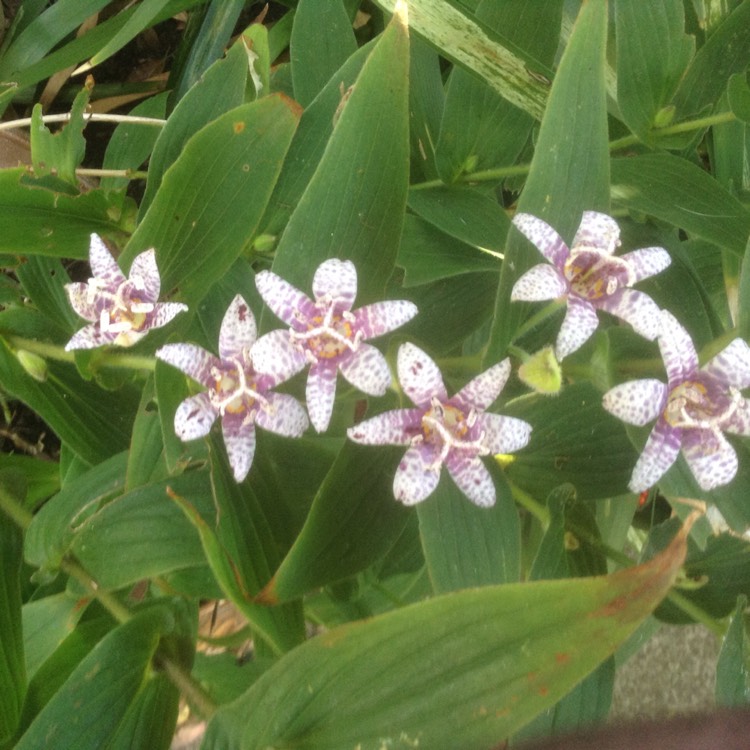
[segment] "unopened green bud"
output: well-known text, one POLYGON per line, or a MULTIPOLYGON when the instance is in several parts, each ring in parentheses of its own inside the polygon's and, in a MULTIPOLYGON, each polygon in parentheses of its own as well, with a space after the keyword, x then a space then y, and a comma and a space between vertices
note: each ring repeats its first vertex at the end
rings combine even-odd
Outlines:
POLYGON ((664 107, 657 112, 654 117, 654 128, 664 128, 671 124, 674 118, 676 110, 675 105, 669 105, 664 107))
POLYGON ((544 395, 557 395, 562 388, 562 375, 560 366, 556 358, 552 347, 547 346, 528 357, 518 368, 518 375, 520 380, 535 391, 544 395))
POLYGON ((17 359, 24 369, 31 377, 40 382, 45 382, 48 372, 47 362, 40 356, 26 350, 17 350, 16 355, 17 359))

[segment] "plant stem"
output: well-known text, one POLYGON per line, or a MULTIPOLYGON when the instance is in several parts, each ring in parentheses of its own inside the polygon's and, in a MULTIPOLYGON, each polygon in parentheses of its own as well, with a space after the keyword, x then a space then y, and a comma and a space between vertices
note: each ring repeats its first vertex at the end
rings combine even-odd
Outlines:
POLYGON ((123 178, 131 180, 142 179, 147 179, 148 175, 147 171, 140 171, 128 169, 118 170, 112 169, 79 168, 75 170, 77 176, 110 177, 123 178))
MULTIPOLYGON (((166 124, 166 120, 157 118, 141 117, 129 115, 110 114, 102 113, 84 113, 83 117, 84 121, 127 123, 144 125, 158 127, 162 127, 166 124)), ((21 118, 0 123, 0 131, 27 127, 32 124, 32 118, 21 118)), ((63 114, 45 115, 41 118, 43 123, 68 122, 71 117, 70 113, 61 113, 63 114)))
POLYGON ((217 706, 210 696, 197 681, 178 664, 172 660, 160 654, 156 658, 157 664, 186 698, 188 702, 192 704, 203 718, 208 719, 216 712, 217 706))

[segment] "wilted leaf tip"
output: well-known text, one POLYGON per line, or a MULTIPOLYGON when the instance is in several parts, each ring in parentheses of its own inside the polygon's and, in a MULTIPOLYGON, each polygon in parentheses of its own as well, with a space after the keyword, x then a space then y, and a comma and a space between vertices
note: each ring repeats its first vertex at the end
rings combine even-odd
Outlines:
POLYGON ((394 8, 394 16, 404 27, 408 27, 408 4, 407 0, 396 0, 394 8))

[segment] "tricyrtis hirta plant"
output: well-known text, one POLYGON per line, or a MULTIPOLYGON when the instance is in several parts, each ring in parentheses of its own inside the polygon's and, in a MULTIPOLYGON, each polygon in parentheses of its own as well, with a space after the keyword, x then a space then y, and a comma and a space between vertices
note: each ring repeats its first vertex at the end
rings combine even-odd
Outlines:
POLYGON ((219 358, 196 345, 185 343, 165 345, 155 352, 158 358, 176 367, 205 387, 206 391, 190 397, 181 403, 175 414, 175 431, 182 440, 191 440, 206 436, 215 420, 220 417, 224 442, 235 480, 240 482, 247 476, 252 464, 256 444, 255 425, 285 436, 298 437, 307 429, 309 423, 304 408, 294 397, 270 390, 294 374, 292 370, 285 372, 278 370, 273 374, 258 374, 253 366, 252 348, 257 336, 256 321, 243 296, 237 295, 229 306, 222 321, 218 344, 219 358))
POLYGON ((374 445, 392 444, 410 446, 398 466, 393 485, 395 498, 407 505, 413 505, 426 499, 436 488, 444 464, 455 483, 472 502, 481 507, 490 507, 496 503, 496 490, 489 472, 479 458, 495 454, 509 454, 521 449, 528 443, 532 427, 522 420, 485 411, 499 396, 510 374, 510 361, 506 359, 477 376, 452 397, 448 396, 438 365, 424 352, 412 344, 406 343, 399 348, 397 364, 399 381, 405 393, 417 407, 390 411, 367 420, 347 430, 349 438, 359 443, 374 445))
POLYGON ((66 285, 67 294, 74 310, 91 324, 77 332, 66 345, 66 350, 89 349, 108 344, 125 347, 131 346, 145 336, 149 330, 167 325, 179 312, 187 310, 186 304, 170 302, 157 302, 160 292, 160 277, 153 248, 142 253, 133 260, 128 279, 124 276, 117 263, 98 235, 92 234, 90 238, 90 263, 92 276, 87 283, 78 282, 66 285))
POLYGON ((655 339, 659 333, 658 307, 648 295, 630 288, 634 284, 663 270, 670 264, 670 258, 665 249, 658 247, 644 248, 618 256, 613 253, 620 244, 620 229, 613 218, 599 212, 585 211, 570 248, 551 226, 533 215, 522 213, 514 216, 513 223, 537 248, 550 263, 536 265, 519 278, 512 290, 513 300, 537 301, 561 298, 567 301, 567 312, 556 341, 556 356, 560 360, 577 350, 589 339, 598 326, 597 309, 604 310, 630 323, 637 332, 649 340, 655 339))
POLYGON ((417 307, 409 301, 382 301, 351 311, 357 292, 357 273, 353 262, 334 258, 323 262, 315 272, 312 284, 314 300, 272 272, 264 271, 256 275, 256 285, 265 302, 277 316, 291 327, 287 330, 277 330, 263 336, 256 345, 254 355, 257 368, 266 373, 298 372, 310 365, 306 389, 307 406, 313 426, 319 432, 325 431, 329 425, 335 397, 337 372, 340 370, 345 379, 368 395, 383 396, 391 382, 390 370, 382 352, 364 341, 387 334, 407 322, 417 314, 417 307))
POLYGON ((639 380, 620 384, 606 393, 603 402, 606 409, 627 423, 642 426, 656 419, 656 423, 636 465, 629 485, 632 492, 641 492, 654 485, 673 464, 681 450, 700 487, 709 490, 730 483, 737 473, 738 463, 736 452, 724 436, 724 432, 750 436, 750 401, 741 395, 740 390, 750 386, 750 347, 739 337, 699 369, 698 355, 689 334, 670 312, 662 311, 660 320, 662 328, 658 341, 668 378, 668 384, 652 379, 639 380))

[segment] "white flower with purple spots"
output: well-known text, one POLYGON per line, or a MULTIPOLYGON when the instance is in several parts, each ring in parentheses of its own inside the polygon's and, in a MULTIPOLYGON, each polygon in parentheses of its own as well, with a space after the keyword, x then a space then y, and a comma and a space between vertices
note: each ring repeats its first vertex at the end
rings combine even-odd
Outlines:
POLYGON ((253 356, 256 367, 260 372, 299 372, 310 363, 306 389, 306 402, 311 421, 317 432, 324 432, 329 425, 335 397, 337 372, 358 389, 369 395, 382 396, 391 382, 391 374, 385 358, 379 350, 363 341, 381 336, 403 325, 416 315, 417 307, 409 301, 382 301, 351 311, 357 292, 357 274, 353 263, 347 260, 329 259, 321 264, 315 272, 312 285, 315 301, 271 271, 263 271, 256 276, 256 285, 264 301, 279 318, 289 325, 290 329, 280 329, 261 337, 254 347, 253 356))
POLYGON ((591 211, 585 211, 570 249, 552 227, 533 215, 522 213, 514 217, 513 224, 531 241, 550 263, 534 266, 517 280, 511 292, 512 300, 537 301, 561 298, 567 300, 567 312, 556 342, 556 357, 561 360, 581 347, 591 336, 598 326, 597 309, 604 310, 626 321, 641 335, 652 341, 659 335, 659 308, 649 296, 629 287, 663 270, 672 262, 666 250, 660 247, 650 247, 615 256, 614 251, 620 245, 618 224, 607 215, 591 211))
POLYGON ((488 470, 481 460, 481 456, 512 453, 524 447, 529 441, 531 426, 523 420, 485 412, 502 391, 510 372, 510 363, 507 358, 476 377, 449 399, 438 367, 427 354, 412 344, 406 343, 399 348, 397 366, 399 380, 404 391, 417 407, 388 411, 348 429, 348 437, 358 443, 374 445, 402 445, 409 446, 397 469, 393 485, 395 498, 407 505, 413 505, 427 498, 438 485, 443 464, 460 490, 477 506, 490 507, 496 502, 496 490, 488 470))
POLYGON ((153 248, 137 255, 131 266, 129 278, 125 277, 114 258, 97 234, 91 234, 90 239, 90 265, 93 276, 87 283, 79 282, 65 285, 70 302, 76 313, 92 323, 74 334, 66 346, 65 350, 90 349, 109 344, 125 347, 131 346, 142 338, 152 329, 161 327, 169 322, 180 312, 187 310, 187 306, 180 303, 159 303, 160 279, 153 248))
POLYGON ((257 335, 255 319, 245 300, 238 294, 230 305, 222 321, 219 338, 219 358, 197 345, 183 343, 165 345, 155 352, 157 357, 181 370, 208 390, 183 400, 175 414, 175 432, 183 440, 188 441, 207 435, 217 417, 221 418, 223 438, 235 480, 240 483, 247 475, 252 465, 256 445, 255 426, 289 437, 299 437, 309 426, 307 415, 302 405, 293 396, 271 392, 272 388, 290 377, 295 373, 258 374, 253 367, 251 350, 257 335))
POLYGON ((698 356, 688 333, 668 311, 661 311, 662 331, 659 344, 668 377, 668 385, 654 379, 636 380, 616 386, 604 395, 603 407, 627 423, 642 426, 656 418, 656 423, 636 464, 629 486, 633 492, 641 492, 654 485, 674 463, 681 449, 700 487, 707 491, 727 484, 735 477, 738 467, 737 455, 722 433, 726 432, 750 436, 750 401, 741 395, 740 389, 750 387, 750 348, 744 340, 737 338, 703 367, 698 368, 698 356))

